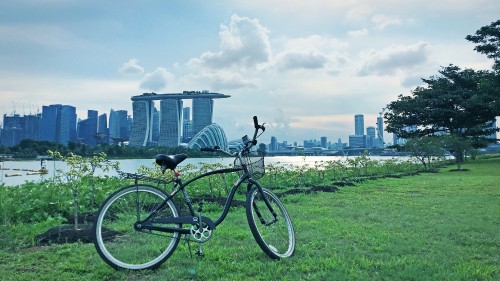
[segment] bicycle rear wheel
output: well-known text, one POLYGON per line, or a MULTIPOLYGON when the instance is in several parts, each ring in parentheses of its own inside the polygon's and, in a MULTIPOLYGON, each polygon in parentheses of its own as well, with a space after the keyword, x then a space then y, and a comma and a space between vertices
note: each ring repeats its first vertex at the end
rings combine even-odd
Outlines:
MULTIPOLYGON (((163 202, 168 194, 157 188, 146 185, 134 185, 119 190, 107 198, 100 208, 94 223, 94 243, 98 253, 105 262, 117 269, 130 269, 135 270, 156 268, 164 262, 174 251, 178 245, 180 236, 179 232, 169 233, 147 230, 138 230, 135 226, 136 222, 145 218, 163 202)), ((178 211, 170 199, 165 206, 157 214, 155 218, 178 217, 178 211)), ((181 225, 174 224, 168 226, 179 227, 181 225)))
POLYGON ((274 259, 286 258, 293 255, 295 247, 295 235, 291 220, 284 206, 273 192, 267 189, 262 188, 264 195, 269 202, 276 216, 271 211, 265 202, 262 194, 257 187, 253 187, 247 195, 246 206, 246 214, 251 231, 261 249, 270 257, 274 259))

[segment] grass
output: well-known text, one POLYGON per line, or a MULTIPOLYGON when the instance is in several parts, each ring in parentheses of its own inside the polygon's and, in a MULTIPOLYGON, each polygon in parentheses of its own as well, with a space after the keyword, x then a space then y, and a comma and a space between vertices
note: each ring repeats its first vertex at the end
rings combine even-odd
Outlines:
MULTIPOLYGON (((116 271, 108 266, 100 259, 92 245, 79 243, 41 247, 26 247, 14 250, 0 245, 0 275, 3 280, 268 280, 500 280, 500 158, 465 163, 464 167, 469 171, 452 172, 453 167, 441 169, 439 173, 430 173, 396 179, 392 178, 365 182, 353 187, 344 187, 338 192, 288 196, 282 199, 293 220, 297 238, 296 253, 292 258, 278 261, 271 260, 263 253, 254 241, 248 226, 243 208, 232 209, 224 223, 217 228, 211 240, 204 244, 205 258, 191 257, 186 242, 181 242, 176 252, 158 270, 137 272, 116 271)), ((22 225, 13 230, 3 230, 5 234, 20 233, 33 233, 34 225, 22 225)), ((212 207, 208 216, 214 218, 218 212, 212 207)), ((191 243, 194 253, 196 244, 191 243)))

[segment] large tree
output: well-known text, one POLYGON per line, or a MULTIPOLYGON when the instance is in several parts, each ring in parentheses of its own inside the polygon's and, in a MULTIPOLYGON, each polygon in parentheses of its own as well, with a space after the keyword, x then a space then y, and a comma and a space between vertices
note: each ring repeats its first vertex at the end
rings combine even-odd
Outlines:
MULTIPOLYGON (((408 96, 400 95, 397 100, 388 104, 387 111, 384 116, 387 124, 387 131, 394 133, 403 138, 411 138, 429 136, 439 136, 450 135, 454 137, 454 144, 458 138, 472 147, 477 148, 485 147, 490 142, 497 141, 490 137, 497 129, 492 127, 495 117, 500 115, 498 91, 491 85, 492 81, 497 78, 494 73, 487 71, 475 71, 471 69, 463 70, 456 66, 451 65, 439 71, 440 75, 422 80, 428 85, 424 87, 418 87, 408 96)), ((462 160, 463 152, 459 147, 455 149, 451 148, 459 164, 462 160)))
POLYGON ((455 155, 458 165, 462 162, 464 149, 485 147, 488 143, 498 141, 494 138, 491 138, 492 134, 500 130, 492 126, 496 120, 496 116, 500 116, 500 19, 487 26, 482 27, 473 35, 468 35, 466 39, 477 44, 475 50, 494 60, 493 72, 485 70, 476 71, 471 69, 462 70, 459 66, 450 65, 441 69, 438 76, 433 76, 428 79, 422 79, 426 86, 418 87, 408 96, 400 95, 397 100, 390 103, 384 116, 387 124, 387 131, 394 133, 403 138, 420 138, 428 136, 443 136, 445 147, 455 155))

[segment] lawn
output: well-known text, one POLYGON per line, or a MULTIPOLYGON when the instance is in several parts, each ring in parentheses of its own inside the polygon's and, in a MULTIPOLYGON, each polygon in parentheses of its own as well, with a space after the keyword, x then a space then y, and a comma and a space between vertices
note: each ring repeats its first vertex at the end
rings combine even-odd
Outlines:
MULTIPOLYGON (((414 176, 367 181, 354 186, 344 187, 333 193, 300 194, 290 195, 282 199, 292 218, 296 232, 297 243, 295 255, 291 258, 278 261, 271 260, 262 252, 253 239, 246 220, 244 209, 240 207, 232 210, 224 223, 217 228, 211 240, 204 244, 205 257, 190 256, 188 245, 182 240, 174 255, 155 271, 128 272, 115 270, 105 264, 99 257, 92 244, 79 243, 38 247, 9 248, 0 246, 0 279, 5 280, 267 280, 500 280, 500 172, 500 158, 468 162, 462 167, 467 171, 449 171, 456 167, 443 168, 437 173, 426 173, 414 176)), ((17 226, 15 232, 29 232, 30 226, 17 226)), ((210 217, 215 217, 217 212, 205 214, 210 217)), ((193 253, 197 245, 191 243, 193 253)))

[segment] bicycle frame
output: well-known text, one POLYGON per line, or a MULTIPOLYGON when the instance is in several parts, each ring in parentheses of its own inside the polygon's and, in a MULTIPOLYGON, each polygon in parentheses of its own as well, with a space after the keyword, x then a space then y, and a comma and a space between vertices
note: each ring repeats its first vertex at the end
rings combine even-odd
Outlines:
MULTIPOLYGON (((245 182, 247 182, 247 192, 250 190, 252 185, 256 185, 260 193, 264 195, 262 187, 257 181, 253 180, 246 164, 242 164, 242 168, 229 168, 214 170, 200 175, 188 180, 184 184, 178 173, 175 173, 176 177, 174 181, 174 190, 163 201, 160 205, 147 216, 144 220, 136 222, 135 227, 137 229, 154 230, 164 232, 178 232, 182 234, 190 234, 190 229, 175 227, 153 225, 152 223, 165 223, 188 224, 193 224, 197 222, 198 218, 207 223, 210 227, 213 230, 224 221, 228 213, 238 187, 245 182), (217 174, 222 174, 241 171, 245 171, 236 181, 233 185, 231 190, 227 198, 222 212, 218 219, 214 222, 208 218, 199 216, 196 215, 189 195, 186 190, 186 187, 193 182, 201 178, 217 174), (164 208, 168 201, 175 197, 180 191, 183 195, 184 199, 189 208, 190 214, 192 216, 187 217, 167 218, 155 218, 156 213, 163 208, 164 208)), ((277 215, 265 195, 263 197, 265 202, 276 220, 277 215)), ((237 157, 241 157, 240 153, 237 157)))

